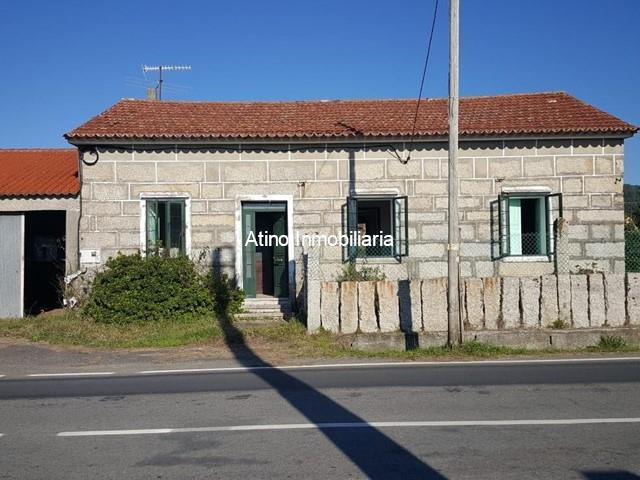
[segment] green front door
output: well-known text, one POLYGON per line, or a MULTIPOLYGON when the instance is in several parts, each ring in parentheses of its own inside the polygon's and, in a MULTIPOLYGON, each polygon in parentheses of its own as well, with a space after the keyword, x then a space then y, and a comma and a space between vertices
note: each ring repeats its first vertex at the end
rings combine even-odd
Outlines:
POLYGON ((277 297, 288 297, 288 263, 287 246, 278 242, 273 242, 271 246, 267 247, 268 251, 263 251, 262 276, 257 279, 256 260, 256 243, 252 240, 259 241, 259 233, 256 225, 260 225, 260 230, 266 235, 270 234, 279 237, 287 235, 287 225, 286 204, 282 202, 247 202, 242 205, 242 243, 243 288, 246 296, 253 299, 256 295, 256 288, 257 282, 273 286, 273 295, 277 297))
MULTIPOLYGON (((287 247, 277 243, 273 248, 273 274, 274 296, 279 297, 284 297, 288 296, 288 272, 287 265, 288 261, 287 254, 287 247)), ((279 212, 279 213, 274 220, 273 227, 273 234, 279 237, 285 235, 286 235, 286 216, 285 212, 279 212)))
POLYGON ((255 235, 255 210, 243 206, 242 213, 242 240, 243 284, 243 289, 247 297, 255 297, 256 293, 256 270, 255 266, 256 248, 255 243, 249 241, 251 232, 255 235))

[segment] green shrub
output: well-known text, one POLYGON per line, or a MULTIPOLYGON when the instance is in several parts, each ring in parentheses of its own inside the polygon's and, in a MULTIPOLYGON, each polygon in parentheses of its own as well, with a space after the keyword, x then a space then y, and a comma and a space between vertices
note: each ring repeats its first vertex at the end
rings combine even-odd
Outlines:
POLYGON ((370 267, 363 265, 358 269, 355 262, 348 262, 343 266, 343 270, 336 278, 336 282, 355 281, 375 281, 384 280, 385 278, 384 272, 381 271, 379 267, 370 267))
POLYGON ((602 335, 597 346, 603 350, 615 351, 620 349, 624 349, 627 345, 625 339, 619 336, 615 335, 602 335))
POLYGON ((144 257, 138 255, 120 255, 107 261, 105 270, 98 273, 94 281, 84 313, 98 322, 123 324, 128 323, 170 321, 183 321, 212 314, 214 307, 213 298, 205 283, 205 279, 196 269, 191 261, 185 256, 173 258, 154 256, 144 257))
POLYGON ((238 287, 234 279, 225 274, 219 275, 212 271, 208 274, 207 283, 214 297, 216 305, 216 311, 221 314, 233 315, 241 312, 245 296, 244 291, 238 287))
POLYGON ((569 328, 569 324, 563 320, 561 319, 556 319, 550 324, 550 328, 555 329, 565 329, 569 328))

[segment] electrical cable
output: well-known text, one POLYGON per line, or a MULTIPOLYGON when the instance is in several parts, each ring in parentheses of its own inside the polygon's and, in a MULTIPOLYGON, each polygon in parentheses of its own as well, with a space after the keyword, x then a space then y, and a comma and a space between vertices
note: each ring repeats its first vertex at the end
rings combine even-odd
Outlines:
POLYGON ((416 108, 414 116, 412 130, 409 143, 409 147, 406 159, 400 161, 404 164, 408 163, 411 157, 411 148, 413 144, 421 99, 429 61, 433 37, 437 14, 439 0, 435 0, 434 10, 428 42, 426 56, 422 74, 416 108))

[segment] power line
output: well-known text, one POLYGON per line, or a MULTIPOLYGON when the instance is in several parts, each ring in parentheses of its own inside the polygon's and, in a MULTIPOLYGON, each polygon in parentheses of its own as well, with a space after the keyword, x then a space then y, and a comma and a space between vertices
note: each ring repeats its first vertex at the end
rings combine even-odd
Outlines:
POLYGON ((413 144, 418 115, 427 71, 430 55, 432 43, 436 20, 439 0, 435 0, 434 10, 428 42, 426 56, 421 79, 418 98, 413 121, 412 129, 407 156, 401 163, 408 163, 411 155, 411 149, 413 144))

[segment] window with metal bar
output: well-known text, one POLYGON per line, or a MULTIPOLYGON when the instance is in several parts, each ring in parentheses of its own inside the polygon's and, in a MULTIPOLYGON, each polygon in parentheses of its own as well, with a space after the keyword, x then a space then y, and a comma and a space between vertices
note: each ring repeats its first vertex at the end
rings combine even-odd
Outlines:
POLYGON ((185 215, 185 201, 182 199, 146 199, 146 255, 152 255, 171 256, 173 257, 185 254, 185 234, 186 230, 185 215))
POLYGON ((408 255, 408 218, 407 197, 363 197, 347 197, 347 202, 343 207, 343 234, 349 236, 349 244, 343 248, 343 261, 353 260, 357 258, 399 258, 408 255))
POLYGON ((545 194, 530 192, 502 193, 491 206, 493 254, 494 258, 513 257, 552 256, 555 252, 555 239, 554 230, 555 220, 562 216, 562 201, 561 194, 545 194))

